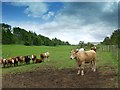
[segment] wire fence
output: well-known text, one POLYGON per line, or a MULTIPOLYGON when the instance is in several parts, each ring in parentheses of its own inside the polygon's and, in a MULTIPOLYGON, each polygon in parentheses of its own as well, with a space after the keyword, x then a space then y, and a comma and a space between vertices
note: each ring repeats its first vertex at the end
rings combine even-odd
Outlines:
POLYGON ((112 54, 118 61, 119 57, 120 51, 118 48, 118 45, 104 45, 100 46, 99 50, 101 51, 108 52, 112 53, 112 54))

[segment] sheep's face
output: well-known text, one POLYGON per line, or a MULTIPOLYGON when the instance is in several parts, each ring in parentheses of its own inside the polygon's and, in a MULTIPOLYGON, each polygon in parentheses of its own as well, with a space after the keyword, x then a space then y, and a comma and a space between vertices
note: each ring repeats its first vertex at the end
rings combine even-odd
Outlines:
POLYGON ((70 53, 70 59, 74 59, 76 57, 76 53, 73 49, 70 53))

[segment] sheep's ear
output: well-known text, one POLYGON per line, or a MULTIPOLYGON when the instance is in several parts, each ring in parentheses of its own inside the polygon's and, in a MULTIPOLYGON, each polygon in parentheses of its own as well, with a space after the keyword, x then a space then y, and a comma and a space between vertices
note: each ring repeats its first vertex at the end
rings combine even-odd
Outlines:
POLYGON ((77 53, 79 51, 77 50, 74 52, 77 53))

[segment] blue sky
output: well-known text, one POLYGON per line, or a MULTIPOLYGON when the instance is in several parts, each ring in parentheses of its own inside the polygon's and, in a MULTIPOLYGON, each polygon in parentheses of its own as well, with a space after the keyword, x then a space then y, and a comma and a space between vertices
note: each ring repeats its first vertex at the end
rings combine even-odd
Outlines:
POLYGON ((102 41, 105 37, 110 35, 114 30, 118 28, 118 3, 116 2, 2 2, 2 22, 5 23, 9 24, 14 27, 14 26, 18 26, 27 30, 30 30, 36 32, 37 34, 41 34, 46 36, 50 38, 51 39, 55 37, 56 37, 64 41, 68 41, 72 44, 77 44, 80 42, 78 41, 91 42, 98 42, 102 41))
MULTIPOLYGON (((21 22, 26 21, 30 21, 34 22, 33 21, 37 22, 42 23, 46 22, 51 21, 53 20, 55 15, 59 13, 58 12, 63 8, 63 3, 55 2, 56 3, 48 2, 43 2, 47 5, 48 9, 43 13, 41 14, 43 15, 37 14, 39 15, 35 17, 34 14, 30 16, 27 15, 31 13, 30 11, 26 13, 25 12, 26 8, 30 7, 31 6, 36 4, 37 5, 39 5, 39 3, 41 4, 41 2, 33 2, 32 3, 32 5, 30 5, 31 3, 31 2, 19 2, 21 3, 15 2, 17 3, 9 2, 3 2, 2 5, 2 11, 3 19, 2 19, 4 22, 9 21, 23 21, 21 22), (45 15, 48 15, 49 12, 54 12, 54 15, 51 15, 51 17, 48 16, 48 17, 45 15), (46 16, 47 20, 43 19, 43 16, 46 16)), ((38 8, 39 10, 39 6, 37 6, 38 8)), ((35 12, 34 10, 33 12, 35 12)))
POLYGON ((6 2, 4 2, 2 3, 2 15, 3 15, 3 21, 19 21, 20 20, 21 21, 22 19, 25 20, 28 19, 28 18, 27 19, 25 13, 23 12, 24 11, 25 7, 16 7, 16 6, 11 5, 11 3, 6 3, 6 2), (21 19, 21 18, 23 18, 21 19))

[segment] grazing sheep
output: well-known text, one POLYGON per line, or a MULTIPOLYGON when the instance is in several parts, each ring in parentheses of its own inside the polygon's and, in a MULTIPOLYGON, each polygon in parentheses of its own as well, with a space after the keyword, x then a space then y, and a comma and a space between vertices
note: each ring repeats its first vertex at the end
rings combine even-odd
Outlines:
POLYGON ((36 55, 32 55, 32 59, 33 63, 34 63, 36 59, 36 55))
POLYGON ((44 53, 42 53, 40 54, 40 58, 47 58, 48 59, 50 55, 50 53, 48 52, 44 53))
POLYGON ((45 59, 47 59, 49 61, 48 57, 49 58, 50 57, 50 53, 48 52, 44 53, 42 53, 40 54, 40 58, 44 60, 45 59))
POLYGON ((48 52, 44 53, 45 58, 47 58, 48 59, 50 55, 50 54, 51 53, 48 52))
POLYGON ((36 55, 32 55, 33 64, 34 63, 40 63, 44 61, 44 54, 40 54, 41 59, 38 59, 36 55))
POLYGON ((39 63, 43 62, 43 59, 36 59, 36 62, 34 63, 39 63))
POLYGON ((15 56, 14 58, 10 58, 12 59, 12 63, 14 64, 15 67, 17 65, 18 67, 18 58, 17 60, 15 56))
POLYGON ((13 66, 11 65, 14 64, 14 61, 11 57, 7 59, 7 62, 9 66, 13 66))
POLYGON ((95 73, 96 69, 96 52, 93 50, 92 50, 81 52, 74 50, 71 51, 70 59, 76 59, 78 66, 78 73, 76 74, 80 74, 80 70, 81 71, 81 75, 84 75, 84 71, 85 63, 90 63, 92 65, 92 69, 95 73))
POLYGON ((24 56, 25 60, 26 65, 27 64, 30 64, 30 60, 31 60, 29 56, 24 56))
POLYGON ((25 63, 25 58, 22 56, 18 56, 17 55, 16 60, 18 60, 19 63, 20 61, 20 65, 25 63))
POLYGON ((14 60, 10 57, 10 58, 0 60, 2 61, 1 62, 3 65, 4 68, 7 64, 7 68, 8 66, 12 66, 13 63, 14 65, 14 60))
POLYGON ((43 61, 45 57, 44 54, 41 53, 40 56, 40 57, 43 61))
POLYGON ((1 64, 3 64, 4 69, 7 64, 8 67, 8 61, 5 59, 1 59, 1 64))

